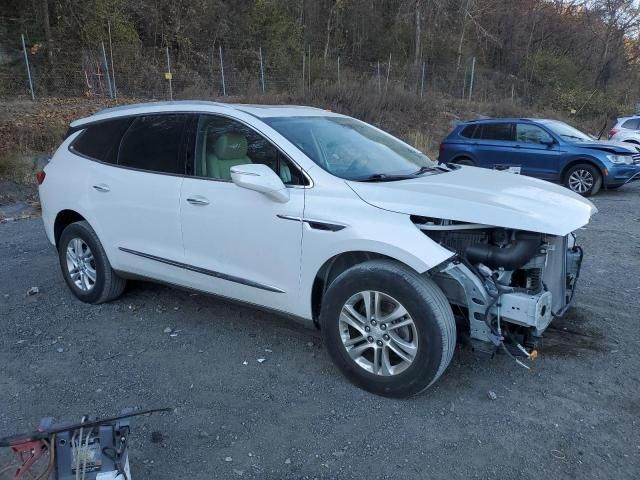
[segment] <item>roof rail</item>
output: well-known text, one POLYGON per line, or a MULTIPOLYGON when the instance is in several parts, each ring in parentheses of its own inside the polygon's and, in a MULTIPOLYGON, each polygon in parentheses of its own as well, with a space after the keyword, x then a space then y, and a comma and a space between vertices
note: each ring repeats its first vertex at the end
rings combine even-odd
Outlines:
POLYGON ((217 102, 198 100, 179 100, 177 101, 164 101, 148 102, 124 105, 103 109, 95 113, 95 115, 127 110, 131 109, 155 106, 188 105, 205 105, 226 106, 230 106, 232 105, 217 102))

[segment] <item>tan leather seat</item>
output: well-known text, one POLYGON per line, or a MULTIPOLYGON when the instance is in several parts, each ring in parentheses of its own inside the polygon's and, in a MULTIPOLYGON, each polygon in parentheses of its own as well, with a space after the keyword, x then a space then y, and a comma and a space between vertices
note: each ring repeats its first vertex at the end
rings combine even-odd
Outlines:
POLYGON ((206 154, 206 176, 226 180, 231 180, 231 175, 230 171, 231 167, 244 164, 253 163, 247 155, 247 140, 244 135, 233 133, 228 133, 219 136, 213 145, 213 149, 209 143, 206 154))

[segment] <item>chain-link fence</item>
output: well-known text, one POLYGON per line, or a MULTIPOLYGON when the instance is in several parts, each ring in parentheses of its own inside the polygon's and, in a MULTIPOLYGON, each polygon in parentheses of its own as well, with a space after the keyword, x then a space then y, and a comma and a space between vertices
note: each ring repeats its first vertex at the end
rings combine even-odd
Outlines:
POLYGON ((523 99, 530 89, 525 81, 484 68, 474 58, 462 59, 459 64, 445 65, 399 61, 391 57, 373 61, 338 55, 327 57, 310 49, 303 52, 272 52, 259 46, 249 49, 235 49, 212 45, 199 47, 192 46, 186 51, 164 47, 147 47, 135 45, 111 44, 108 39, 91 46, 75 44, 54 45, 49 49, 43 44, 24 42, 19 37, 13 46, 0 55, 0 97, 8 98, 33 95, 35 99, 46 97, 119 97, 164 99, 199 98, 203 99, 266 94, 288 94, 303 96, 315 90, 353 85, 380 94, 399 88, 421 97, 434 93, 457 98, 496 102, 523 99))

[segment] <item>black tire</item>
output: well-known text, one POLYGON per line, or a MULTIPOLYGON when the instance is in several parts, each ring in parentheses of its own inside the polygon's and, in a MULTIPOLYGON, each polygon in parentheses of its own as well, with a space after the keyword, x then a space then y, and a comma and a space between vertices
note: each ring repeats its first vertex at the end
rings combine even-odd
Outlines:
POLYGON ((463 157, 456 159, 451 162, 452 163, 460 165, 469 166, 475 166, 475 163, 470 159, 466 157, 463 157))
POLYGON ((69 288, 77 298, 86 303, 97 304, 112 300, 120 296, 126 287, 126 280, 120 277, 113 271, 105 252, 95 232, 86 220, 69 224, 63 231, 58 244, 59 261, 63 276, 69 288), (91 251, 93 259, 87 265, 95 271, 95 281, 90 289, 84 290, 79 287, 72 278, 68 265, 67 250, 73 239, 80 239, 91 251))
POLYGON ((605 188, 608 190, 617 190, 622 187, 624 186, 624 184, 621 184, 617 185, 610 185, 605 188))
POLYGON ((456 345, 456 325, 451 308, 444 294, 432 280, 396 262, 389 260, 371 260, 355 266, 342 273, 330 286, 323 299, 320 321, 323 340, 334 363, 349 380, 360 388, 379 395, 400 398, 418 394, 433 384, 442 374, 450 362, 456 345), (352 359, 343 343, 339 325, 339 320, 343 306, 354 295, 367 290, 380 292, 396 299, 406 310, 413 320, 417 334, 417 349, 412 363, 403 371, 394 375, 384 376, 367 371, 352 359))
POLYGON ((564 186, 581 195, 587 197, 595 195, 598 193, 602 186, 602 176, 598 168, 591 164, 587 163, 580 163, 570 167, 565 174, 564 179, 564 186), (583 191, 580 183, 574 180, 574 176, 586 179, 591 179, 591 185, 583 191))

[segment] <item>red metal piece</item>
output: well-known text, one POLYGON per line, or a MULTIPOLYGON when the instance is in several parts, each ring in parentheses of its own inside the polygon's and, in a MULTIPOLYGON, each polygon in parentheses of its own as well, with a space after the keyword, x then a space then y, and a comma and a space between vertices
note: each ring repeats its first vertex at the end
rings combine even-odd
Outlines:
POLYGON ((11 449, 20 460, 20 464, 14 474, 13 479, 18 480, 26 478, 27 473, 36 462, 48 451, 44 441, 40 440, 36 440, 19 444, 11 445, 11 449))

